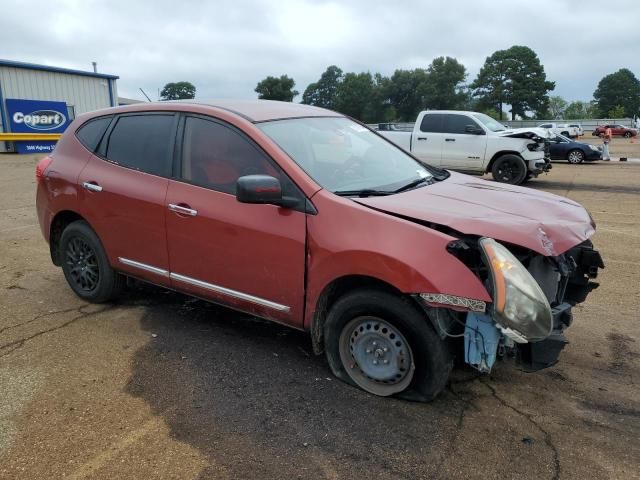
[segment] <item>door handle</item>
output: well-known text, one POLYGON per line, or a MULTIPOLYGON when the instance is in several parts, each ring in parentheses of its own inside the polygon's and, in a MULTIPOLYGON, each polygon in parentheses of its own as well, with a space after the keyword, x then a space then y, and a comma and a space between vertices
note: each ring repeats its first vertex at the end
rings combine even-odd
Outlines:
POLYGON ((94 182, 83 182, 82 186, 83 186, 84 189, 94 192, 100 192, 104 189, 101 186, 94 182))
POLYGON ((457 141, 453 138, 446 138, 445 141, 450 142, 454 142, 457 141))
POLYGON ((184 215, 193 216, 197 216, 197 210, 189 208, 190 207, 186 206, 175 204, 170 203, 169 205, 168 203, 168 209, 173 212, 184 215))
POLYGON ((427 137, 417 137, 417 140, 427 140, 427 137))

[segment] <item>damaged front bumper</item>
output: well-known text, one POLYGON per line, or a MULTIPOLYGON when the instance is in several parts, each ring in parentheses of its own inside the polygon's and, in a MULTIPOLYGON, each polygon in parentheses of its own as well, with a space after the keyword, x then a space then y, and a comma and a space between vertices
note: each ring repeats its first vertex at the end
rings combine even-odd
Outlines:
POLYGON ((464 361, 481 372, 488 373, 497 359, 504 357, 515 358, 517 365, 524 371, 531 372, 553 366, 558 362, 560 353, 568 343, 564 332, 573 322, 572 307, 584 301, 590 292, 599 285, 593 281, 604 264, 598 251, 594 249, 590 241, 586 241, 557 257, 546 257, 539 255, 534 255, 524 261, 528 270, 545 294, 551 308, 553 327, 545 338, 535 341, 530 341, 514 335, 495 321, 489 307, 486 311, 450 312, 444 315, 441 308, 430 309, 429 315, 437 329, 443 337, 462 337, 464 341, 464 361), (463 331, 458 330, 464 324, 463 331))

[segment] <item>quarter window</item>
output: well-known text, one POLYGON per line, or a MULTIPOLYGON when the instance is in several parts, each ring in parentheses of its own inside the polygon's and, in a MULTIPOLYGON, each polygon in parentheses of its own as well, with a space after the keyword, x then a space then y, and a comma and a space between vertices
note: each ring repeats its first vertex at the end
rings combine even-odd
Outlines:
POLYGON ((170 147, 172 143, 171 139, 173 130, 174 116, 161 114, 149 114, 145 115, 127 115, 119 118, 109 137, 106 153, 106 158, 120 165, 148 173, 161 176, 169 176, 171 169, 171 154, 170 147))
POLYGON ((247 175, 260 174, 273 176, 280 179, 284 193, 289 189, 288 181, 271 162, 266 155, 251 142, 235 130, 219 123, 195 117, 187 117, 185 123, 181 172, 182 179, 195 184, 230 194, 235 194, 236 182, 239 177, 247 175))
POLYGON ((95 150, 110 122, 112 117, 103 117, 97 119, 91 120, 82 125, 76 132, 76 135, 79 141, 89 150, 93 152, 95 150))

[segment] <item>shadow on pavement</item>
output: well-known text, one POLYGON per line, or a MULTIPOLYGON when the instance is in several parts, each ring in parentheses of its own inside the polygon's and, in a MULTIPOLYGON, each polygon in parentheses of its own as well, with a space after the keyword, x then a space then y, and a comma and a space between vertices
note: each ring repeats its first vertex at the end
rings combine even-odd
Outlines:
POLYGON ((155 336, 134 355, 133 373, 126 391, 149 402, 155 414, 163 417, 175 439, 197 448, 208 458, 210 466, 201 474, 201 478, 227 475, 232 478, 330 478, 338 476, 385 478, 415 478, 436 473, 456 429, 463 402, 449 392, 427 405, 374 397, 333 379, 324 358, 311 355, 310 341, 306 334, 181 295, 146 286, 130 294, 129 304, 144 297, 148 309, 142 320, 142 328, 155 336))

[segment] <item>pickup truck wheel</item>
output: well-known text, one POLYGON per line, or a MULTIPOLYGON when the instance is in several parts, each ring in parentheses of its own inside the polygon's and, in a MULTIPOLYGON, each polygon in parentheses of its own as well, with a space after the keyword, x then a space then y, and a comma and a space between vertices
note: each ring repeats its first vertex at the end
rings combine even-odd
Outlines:
POLYGON ((97 235, 85 221, 79 220, 68 225, 62 233, 59 246, 63 272, 69 285, 76 295, 84 300, 94 303, 102 303, 110 300, 118 294, 124 285, 125 277, 114 271, 111 267, 105 252, 97 235))
POLYGON ((583 163, 583 162, 585 158, 585 153, 580 150, 572 150, 568 153, 567 158, 569 163, 574 164, 578 164, 583 163))
POLYGON ((526 177, 528 169, 523 159, 517 155, 511 154, 506 154, 496 159, 492 167, 492 177, 498 182, 518 185, 522 183, 526 177))
POLYGON ((324 329, 325 351, 328 362, 334 375, 345 382, 378 396, 397 396, 408 400, 428 402, 435 398, 445 386, 453 363, 446 344, 435 332, 425 315, 403 297, 376 289, 363 289, 351 293, 338 300, 330 310, 324 329))

